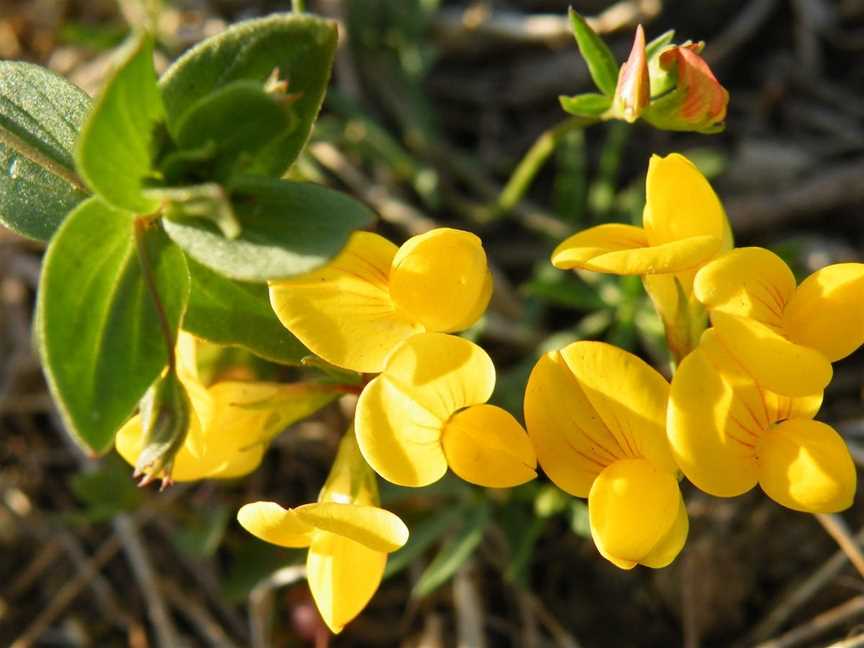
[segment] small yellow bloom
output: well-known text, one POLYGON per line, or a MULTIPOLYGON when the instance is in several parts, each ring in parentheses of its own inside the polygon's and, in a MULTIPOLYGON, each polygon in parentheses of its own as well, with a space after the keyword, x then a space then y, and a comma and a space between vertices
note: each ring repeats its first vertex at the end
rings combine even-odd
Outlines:
POLYGON ((355 420, 358 442, 364 457, 378 474, 396 484, 416 487, 428 485, 440 479, 449 467, 464 480, 484 486, 503 488, 527 482, 535 477, 536 457, 528 436, 520 424, 505 410, 485 403, 491 396, 495 381, 495 369, 489 356, 478 346, 465 339, 439 333, 422 333, 409 338, 393 351, 379 375, 366 386, 359 398, 355 420))
POLYGON ((307 558, 307 578, 316 606, 330 629, 337 634, 368 604, 381 582, 388 554, 404 545, 409 535, 408 529, 396 515, 378 507, 378 494, 374 476, 359 455, 353 433, 350 429, 341 442, 337 458, 317 502, 286 510, 277 503, 261 501, 245 505, 238 512, 238 521, 249 532, 265 541, 285 547, 309 547, 307 558))
MULTIPOLYGON (((189 395, 192 407, 188 431, 183 445, 175 456, 171 476, 172 481, 191 481, 208 478, 231 478, 245 475, 258 467, 272 437, 288 425, 313 413, 338 396, 339 392, 331 385, 307 384, 284 385, 264 382, 223 382, 207 387, 200 382, 195 364, 195 339, 190 335, 181 331, 177 345, 178 374, 189 395)), ((129 464, 136 465, 145 441, 140 419, 137 414, 121 428, 115 439, 115 448, 129 464)))
POLYGON ((664 323, 671 351, 680 359, 697 343, 705 322, 704 312, 692 296, 693 277, 697 269, 715 257, 733 248, 732 235, 723 207, 707 180, 689 160, 677 153, 665 157, 651 156, 646 183, 646 205, 643 212, 643 227, 615 223, 599 225, 573 235, 561 243, 552 254, 552 264, 561 269, 579 269, 623 275, 642 275, 644 285, 664 323))
POLYGON ((376 373, 381 371, 386 357, 395 346, 412 335, 426 331, 451 332, 468 328, 483 314, 491 296, 492 282, 481 240, 469 232, 446 228, 439 228, 409 239, 399 248, 379 235, 366 232, 355 232, 343 252, 323 268, 303 276, 270 283, 271 304, 282 323, 314 353, 334 365, 359 372, 376 373))
POLYGON ((856 470, 842 438, 828 425, 812 420, 821 405, 821 392, 799 397, 777 395, 758 382, 730 352, 717 329, 705 331, 700 346, 681 363, 672 382, 667 430, 675 459, 687 478, 699 488, 715 496, 730 497, 749 491, 758 483, 771 498, 788 508, 809 512, 834 512, 850 507, 856 488, 856 470))
POLYGON ((798 286, 791 270, 778 256, 763 248, 739 248, 713 261, 698 272, 694 287, 696 296, 709 311, 713 325, 729 351, 742 363, 758 382, 773 391, 790 396, 802 396, 822 391, 830 381, 832 374, 831 363, 848 356, 864 342, 864 263, 847 263, 831 265, 814 272, 798 286))
POLYGON ((589 518, 593 538, 600 553, 618 567, 628 570, 638 564, 658 568, 668 565, 682 549, 688 532, 688 518, 677 480, 677 469, 666 438, 665 425, 669 385, 660 374, 640 359, 616 347, 601 342, 575 342, 559 351, 546 353, 538 362, 530 375, 525 396, 525 413, 528 432, 535 445, 540 465, 555 484, 572 495, 588 498, 589 518))

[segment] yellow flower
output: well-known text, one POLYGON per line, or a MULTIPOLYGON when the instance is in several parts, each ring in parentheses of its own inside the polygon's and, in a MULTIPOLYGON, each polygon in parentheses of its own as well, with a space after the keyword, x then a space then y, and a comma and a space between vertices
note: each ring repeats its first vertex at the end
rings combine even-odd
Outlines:
POLYGON ((491 296, 492 282, 481 240, 469 232, 446 228, 439 228, 409 239, 399 248, 379 235, 366 232, 354 232, 345 249, 325 267, 309 274, 272 283, 270 287, 271 303, 281 322, 315 354, 336 366, 364 373, 380 373, 389 352, 407 337, 423 331, 452 332, 468 328, 483 314, 491 296))
POLYGON ((814 272, 798 286, 791 270, 778 256, 763 248, 740 248, 713 261, 700 270, 695 280, 695 294, 710 313, 712 324, 728 349, 747 369, 760 384, 773 391, 790 396, 803 396, 822 391, 830 381, 832 374, 831 363, 846 357, 864 343, 864 263, 847 263, 831 265, 814 272))
POLYGON ((396 515, 378 507, 378 494, 374 476, 359 455, 353 433, 350 429, 341 442, 337 458, 317 502, 286 510, 277 503, 261 501, 245 505, 238 512, 238 521, 247 531, 268 542, 286 547, 309 547, 307 558, 307 578, 316 606, 330 629, 335 633, 341 632, 345 625, 359 614, 373 596, 382 579, 388 554, 404 545, 408 538, 408 529, 396 515))
POLYGON ((555 484, 572 495, 587 498, 592 536, 600 553, 618 567, 628 570, 638 564, 658 568, 668 565, 682 549, 688 532, 688 518, 677 480, 677 469, 666 438, 665 424, 669 385, 660 374, 636 356, 605 343, 584 341, 571 344, 559 351, 546 353, 538 362, 530 375, 525 396, 525 413, 528 432, 536 448, 540 465, 555 484))
MULTIPOLYGON (((208 478, 231 478, 245 475, 258 467, 272 437, 288 425, 313 413, 338 396, 340 392, 331 385, 307 384, 286 385, 263 382, 223 382, 207 387, 200 382, 195 361, 195 338, 181 331, 177 344, 178 375, 190 398, 192 409, 186 439, 175 457, 170 477, 174 481, 191 481, 208 478)), ((121 428, 115 439, 115 446, 119 454, 131 465, 136 465, 145 441, 140 419, 137 414, 121 428)))
POLYGON ((579 269, 623 275, 642 275, 644 285, 664 323, 671 351, 680 359, 696 345, 704 327, 705 318, 700 305, 692 297, 693 278, 696 270, 716 256, 732 248, 732 234, 722 205, 708 182, 693 164, 682 155, 672 153, 666 157, 651 156, 646 183, 646 205, 643 212, 643 227, 614 223, 599 225, 575 234, 561 243, 552 254, 552 264, 561 269, 579 269))
POLYGON ((365 387, 358 401, 355 422, 359 446, 366 460, 379 475, 396 484, 416 487, 428 485, 440 479, 449 467, 466 481, 489 487, 511 487, 535 478, 536 457, 528 436, 520 424, 505 410, 485 403, 491 396, 495 381, 495 369, 489 356, 478 346, 465 339, 439 333, 422 333, 406 339, 388 358, 381 374, 365 387))
POLYGON ((699 488, 715 496, 730 497, 749 491, 758 483, 771 498, 788 508, 809 512, 834 512, 850 507, 856 488, 856 470, 842 438, 830 426, 812 419, 821 405, 821 392, 799 397, 780 396, 761 385, 728 350, 717 329, 708 329, 698 348, 682 362, 672 382, 667 429, 674 457, 687 478, 699 488))

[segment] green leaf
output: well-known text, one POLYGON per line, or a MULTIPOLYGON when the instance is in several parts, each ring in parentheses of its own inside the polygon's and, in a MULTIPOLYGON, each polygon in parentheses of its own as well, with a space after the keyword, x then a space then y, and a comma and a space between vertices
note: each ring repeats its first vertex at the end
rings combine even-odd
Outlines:
POLYGON ((449 542, 444 545, 436 556, 423 572, 411 592, 412 598, 421 598, 427 596, 450 579, 471 556, 479 545, 490 519, 490 509, 486 501, 481 501, 471 510, 467 513, 462 527, 457 535, 449 542))
POLYGON ((598 89, 606 96, 612 97, 616 90, 619 66, 613 54, 606 44, 594 31, 580 14, 570 8, 569 15, 572 30, 581 54, 587 65, 591 76, 598 89))
POLYGON ((130 467, 117 456, 113 454, 105 458, 94 471, 75 474, 71 480, 71 487, 76 496, 85 506, 85 516, 92 522, 110 520, 115 514, 132 511, 143 502, 143 491, 138 488, 130 477, 130 467))
POLYGON ((433 512, 416 525, 412 525, 408 541, 402 548, 389 555, 384 575, 385 579, 400 572, 422 556, 427 549, 455 527, 466 513, 465 506, 451 506, 442 508, 433 512))
POLYGON ((560 96, 559 101, 563 110, 570 114, 581 117, 599 117, 611 107, 612 99, 604 95, 593 93, 588 93, 574 96, 560 96))
POLYGON ((192 283, 188 308, 182 327, 193 334, 221 345, 239 346, 269 360, 283 364, 298 365, 310 352, 279 321, 270 305, 268 288, 264 285, 239 282, 223 277, 190 258, 188 262, 192 283))
POLYGON ((233 512, 228 506, 217 502, 200 509, 193 508, 188 518, 183 520, 172 537, 174 543, 180 551, 192 558, 208 558, 214 555, 220 544, 226 531, 233 512))
POLYGON ((50 71, 28 63, 2 61, 0 65, 0 176, 0 223, 20 234, 37 240, 48 241, 67 213, 86 197, 87 193, 82 181, 75 175, 72 151, 82 123, 92 102, 83 91, 50 71))
POLYGON ((152 159, 154 151, 156 126, 165 118, 153 63, 153 42, 150 36, 139 34, 125 44, 119 53, 119 63, 103 89, 84 125, 75 153, 77 168, 90 187, 109 204, 141 214, 151 213, 158 205, 158 201, 144 195, 144 181, 152 175, 152 159))
POLYGON ((368 207, 346 195, 319 185, 259 177, 248 177, 231 193, 234 211, 243 228, 240 236, 230 240, 221 235, 216 226, 202 218, 165 219, 167 234, 194 259, 224 276, 241 281, 261 282, 289 277, 316 269, 341 251, 353 231, 369 224, 376 217, 368 207))
MULTIPOLYGON (((92 197, 72 212, 54 237, 45 257, 38 295, 36 332, 42 359, 49 385, 70 433, 85 448, 98 453, 110 448, 116 431, 132 413, 141 397, 166 365, 168 350, 161 332, 158 314, 146 284, 136 248, 133 214, 112 208, 92 197)), ((188 270, 181 250, 171 243, 157 223, 142 234, 142 245, 151 266, 153 283, 162 301, 168 326, 176 332, 188 298, 189 288, 188 270)))
POLYGON ((177 127, 176 143, 181 149, 192 150, 210 149, 211 153, 209 164, 212 178, 225 180, 238 171, 254 173, 258 155, 264 150, 266 171, 266 146, 274 139, 290 131, 293 125, 289 106, 265 91, 261 84, 250 81, 236 81, 216 90, 198 101, 184 113, 177 127))
POLYGON ((161 81, 169 128, 175 135, 184 115, 195 103, 216 90, 234 81, 247 80, 264 83, 277 67, 281 78, 288 81, 287 93, 298 97, 290 106, 298 121, 293 129, 273 139, 270 145, 257 156, 256 171, 279 177, 291 164, 305 144, 321 106, 329 79, 338 38, 336 24, 331 21, 307 15, 281 14, 241 23, 216 36, 204 41, 181 57, 165 74, 161 81))

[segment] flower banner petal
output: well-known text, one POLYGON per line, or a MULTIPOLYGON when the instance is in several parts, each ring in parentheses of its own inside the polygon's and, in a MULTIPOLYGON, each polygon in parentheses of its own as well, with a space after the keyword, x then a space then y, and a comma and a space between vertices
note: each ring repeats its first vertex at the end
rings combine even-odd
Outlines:
POLYGON ((540 465, 548 476, 558 487, 574 496, 587 497, 594 479, 607 465, 625 456, 624 451, 606 428, 559 352, 549 352, 541 357, 530 374, 525 393, 524 408, 527 431, 535 447, 540 465))
POLYGON ((653 548, 660 546, 677 521, 681 507, 681 495, 674 475, 658 468, 645 459, 629 459, 616 462, 606 468, 596 479, 589 494, 588 512, 592 536, 601 555, 628 564, 641 562, 651 555, 653 548))
POLYGON ((324 531, 319 531, 315 535, 307 556, 307 578, 314 601, 325 622, 332 632, 339 633, 345 625, 358 615, 371 599, 381 582, 388 554, 373 550, 354 540, 324 531))
POLYGON ((246 530, 264 541, 281 546, 293 548, 308 547, 313 540, 314 528, 299 519, 294 510, 284 508, 274 502, 260 501, 244 505, 238 512, 237 517, 239 522, 246 530))
POLYGON ((294 510, 298 519, 305 523, 328 532, 351 539, 373 550, 388 553, 395 551, 404 545, 408 539, 409 531, 400 518, 389 511, 373 506, 331 502, 320 502, 300 506, 294 510))
POLYGON ((785 324, 787 336, 796 343, 820 350, 832 363, 849 355, 864 343, 864 263, 846 263, 827 266, 815 272, 804 280, 788 303, 785 314, 785 324))
POLYGON ((514 417, 506 411, 493 405, 482 404, 472 406, 457 412, 445 425, 442 440, 443 448, 450 468, 461 478, 472 483, 491 488, 509 488, 536 478, 536 455, 528 435, 514 417))
POLYGON ((655 369, 636 356, 619 348, 602 342, 581 341, 570 344, 560 351, 561 356, 593 409, 625 456, 646 458, 660 468, 672 472, 677 471, 666 437, 666 412, 670 385, 655 369))
POLYGON ((486 255, 480 239, 470 232, 448 228, 438 228, 411 238, 401 246, 393 259, 390 274, 390 293, 393 301, 429 330, 443 332, 462 330, 472 325, 485 309, 491 296, 491 284, 486 255))
POLYGON ((336 366, 360 372, 380 373, 386 357, 402 340, 424 329, 419 323, 410 319, 391 300, 388 286, 390 266, 398 248, 381 236, 366 232, 354 232, 344 250, 325 267, 308 274, 270 284, 271 303, 281 322, 314 353, 336 366))
POLYGON ((796 396, 808 396, 824 390, 831 379, 833 372, 831 365, 827 358, 816 350, 790 342, 766 325, 755 320, 726 313, 722 311, 714 311, 711 316, 712 322, 723 343, 759 384, 781 395, 796 396))
POLYGON ((694 284, 695 296, 711 311, 718 311, 751 318, 782 332, 784 321, 784 309, 796 290, 796 279, 782 258, 763 248, 749 247, 737 249, 716 259, 704 267, 697 273, 694 284))
POLYGON ((650 245, 658 245, 695 237, 708 236, 719 240, 717 251, 732 249, 732 235, 723 207, 710 184, 692 162, 680 154, 673 153, 665 157, 654 155, 650 159, 646 182, 646 204, 643 214, 643 226, 650 245))
POLYGON ((834 429, 823 423, 811 420, 793 419, 779 424, 766 433, 760 446, 760 471, 759 482, 766 494, 782 505, 795 510, 813 513, 827 513, 841 511, 851 506, 856 488, 856 469, 844 441, 834 429))

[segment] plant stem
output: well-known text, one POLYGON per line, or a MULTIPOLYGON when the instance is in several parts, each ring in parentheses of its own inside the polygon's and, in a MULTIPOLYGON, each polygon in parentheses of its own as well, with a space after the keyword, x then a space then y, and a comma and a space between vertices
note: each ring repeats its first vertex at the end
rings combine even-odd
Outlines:
POLYGON ((496 201, 496 215, 500 215, 511 210, 522 198, 539 171, 555 150, 560 140, 568 133, 574 130, 583 128, 597 122, 597 120, 577 117, 573 117, 542 133, 519 163, 496 201))
POLYGON ((292 0, 292 9, 293 13, 299 14, 305 12, 305 0, 292 0))
POLYGON ((151 261, 148 254, 145 238, 147 229, 152 225, 152 221, 146 217, 137 217, 134 222, 134 234, 137 254, 145 284, 154 304, 159 321, 161 332, 168 350, 168 366, 169 372, 175 372, 175 340, 170 326, 154 280, 151 261))
POLYGON ((90 193, 83 181, 74 171, 63 164, 53 159, 10 131, 0 127, 0 143, 7 146, 23 157, 44 168, 56 176, 66 181, 77 190, 84 193, 90 193))

